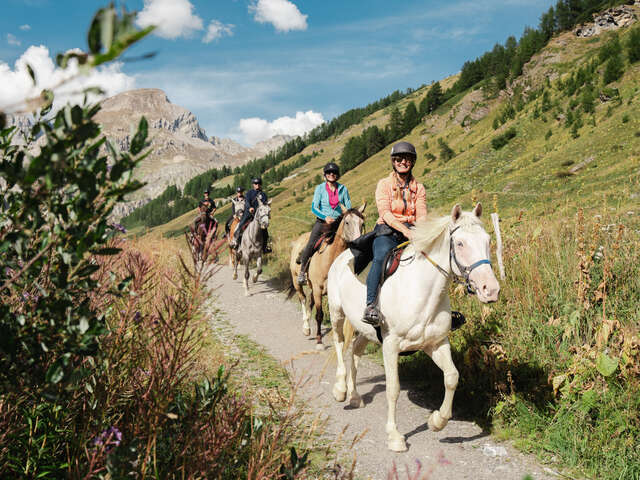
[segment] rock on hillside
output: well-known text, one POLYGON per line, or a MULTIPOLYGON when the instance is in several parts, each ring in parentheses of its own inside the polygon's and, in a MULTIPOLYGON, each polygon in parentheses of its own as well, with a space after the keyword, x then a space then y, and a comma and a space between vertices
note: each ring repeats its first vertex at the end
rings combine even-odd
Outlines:
MULTIPOLYGON (((601 13, 594 14, 593 19, 593 23, 578 26, 574 31, 574 34, 579 37, 589 37, 597 35, 604 31, 624 27, 630 25, 636 21, 636 16, 632 8, 626 5, 611 8, 601 13)), ((640 6, 640 2, 636 1, 635 4, 640 6)))
POLYGON ((134 207, 146 202, 160 194, 169 185, 174 184, 181 188, 191 178, 207 170, 225 165, 234 166, 241 165, 282 145, 292 137, 282 136, 275 137, 252 148, 245 147, 229 139, 209 138, 200 126, 196 117, 190 111, 171 103, 164 92, 158 89, 139 89, 121 93, 103 101, 101 110, 96 116, 96 121, 102 125, 103 132, 122 149, 128 149, 133 134, 141 116, 146 116, 149 126, 149 136, 152 152, 141 164, 136 171, 136 177, 148 184, 142 189, 135 193, 128 205, 120 206, 118 210, 119 216, 128 214, 134 207))

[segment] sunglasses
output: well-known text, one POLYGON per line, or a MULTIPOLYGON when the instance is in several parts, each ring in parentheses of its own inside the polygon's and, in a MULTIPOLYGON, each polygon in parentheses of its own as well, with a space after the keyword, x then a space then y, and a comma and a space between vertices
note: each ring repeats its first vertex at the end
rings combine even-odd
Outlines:
POLYGON ((396 163, 406 163, 410 164, 414 162, 414 159, 410 157, 395 157, 391 160, 396 163))
POLYGON ((338 173, 333 171, 329 171, 324 174, 326 175, 336 175, 337 177, 338 173))

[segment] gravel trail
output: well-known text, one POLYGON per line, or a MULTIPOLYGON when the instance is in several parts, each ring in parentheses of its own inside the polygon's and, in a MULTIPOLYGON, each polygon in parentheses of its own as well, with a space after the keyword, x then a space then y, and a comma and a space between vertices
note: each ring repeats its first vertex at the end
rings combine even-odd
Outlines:
POLYGON ((213 278, 211 282, 216 298, 215 304, 235 331, 264 346, 269 354, 285 364, 295 379, 309 377, 300 393, 313 411, 321 411, 328 416, 327 435, 338 435, 346 426, 345 438, 349 440, 365 431, 364 437, 353 446, 357 457, 357 476, 362 479, 385 480, 395 461, 401 479, 408 478, 404 471, 407 466, 412 473, 416 471, 418 461, 422 466, 422 472, 430 471, 429 479, 437 478, 480 480, 490 479, 521 480, 528 475, 537 480, 560 478, 554 471, 540 464, 535 457, 521 453, 507 443, 499 443, 474 423, 457 418, 454 399, 454 416, 442 432, 433 432, 428 429, 427 420, 432 409, 438 408, 445 388, 441 382, 434 386, 439 403, 428 402, 416 387, 416 382, 401 381, 401 390, 398 402, 398 429, 406 437, 408 452, 394 453, 386 448, 386 400, 383 367, 363 357, 358 372, 358 389, 366 405, 360 409, 350 409, 346 403, 336 403, 331 394, 336 367, 328 367, 323 378, 319 377, 327 356, 333 347, 331 334, 324 336, 325 352, 315 353, 315 338, 302 336, 301 311, 298 301, 288 301, 284 294, 272 287, 268 280, 259 280, 257 284, 250 283, 251 296, 245 297, 241 280, 232 281, 230 268, 224 266, 213 278))

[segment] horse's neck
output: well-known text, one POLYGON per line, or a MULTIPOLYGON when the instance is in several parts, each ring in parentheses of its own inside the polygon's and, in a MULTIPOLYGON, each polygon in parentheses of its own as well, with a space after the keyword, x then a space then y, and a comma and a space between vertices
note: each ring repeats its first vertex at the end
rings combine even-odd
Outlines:
POLYGON ((343 227, 343 222, 342 220, 336 231, 333 242, 327 246, 328 254, 334 259, 347 248, 347 244, 343 237, 344 230, 343 227))

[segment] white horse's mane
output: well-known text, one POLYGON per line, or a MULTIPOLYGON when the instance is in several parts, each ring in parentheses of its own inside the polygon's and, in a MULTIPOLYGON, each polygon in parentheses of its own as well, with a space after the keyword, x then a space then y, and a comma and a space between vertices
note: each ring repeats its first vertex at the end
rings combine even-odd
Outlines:
MULTIPOLYGON (((425 219, 417 222, 413 229, 414 235, 411 243, 416 251, 420 251, 424 252, 428 251, 433 247, 437 240, 441 239, 447 232, 448 228, 454 226, 451 215, 440 217, 430 216, 425 219)), ((462 212, 461 217, 455 222, 455 226, 466 230, 475 226, 482 226, 482 220, 471 212, 462 212)))

